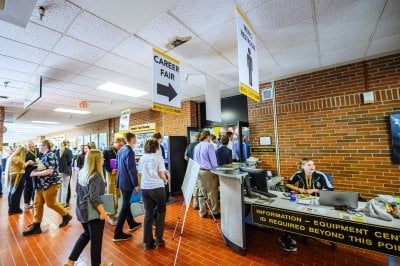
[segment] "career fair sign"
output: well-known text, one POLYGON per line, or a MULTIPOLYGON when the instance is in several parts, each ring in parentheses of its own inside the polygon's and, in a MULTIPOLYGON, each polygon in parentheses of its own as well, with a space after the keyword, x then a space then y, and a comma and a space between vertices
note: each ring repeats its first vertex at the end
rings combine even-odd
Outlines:
POLYGON ((178 60, 170 56, 155 48, 153 48, 153 105, 152 109, 158 111, 171 113, 180 114, 181 110, 180 78, 180 64, 178 60))
POLYGON ((258 102, 260 101, 259 90, 258 63, 257 51, 256 44, 256 35, 254 29, 240 9, 236 6, 237 37, 238 43, 238 54, 239 76, 239 87, 240 93, 245 95, 250 98, 258 102))

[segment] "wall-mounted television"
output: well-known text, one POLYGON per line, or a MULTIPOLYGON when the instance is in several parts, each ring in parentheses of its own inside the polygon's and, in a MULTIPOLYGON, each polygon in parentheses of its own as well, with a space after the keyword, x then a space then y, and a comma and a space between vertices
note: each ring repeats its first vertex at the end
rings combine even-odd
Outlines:
POLYGON ((391 125, 392 145, 392 155, 393 163, 398 164, 400 164, 400 113, 396 114, 391 114, 390 117, 391 125))
POLYGON ((25 98, 24 103, 24 107, 25 109, 29 107, 42 97, 42 78, 41 76, 31 85, 32 86, 28 85, 28 91, 25 98))

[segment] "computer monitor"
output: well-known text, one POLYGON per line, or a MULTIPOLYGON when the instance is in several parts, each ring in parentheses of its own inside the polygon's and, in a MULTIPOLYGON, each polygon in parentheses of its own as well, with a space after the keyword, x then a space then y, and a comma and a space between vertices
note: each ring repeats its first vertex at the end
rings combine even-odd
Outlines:
POLYGON ((267 171, 263 169, 252 168, 244 167, 240 167, 240 170, 243 172, 247 172, 250 178, 250 185, 251 187, 261 191, 268 192, 266 176, 267 171))
POLYGON ((358 193, 354 192, 343 192, 333 191, 321 190, 320 193, 319 203, 320 205, 331 206, 343 206, 350 207, 355 209, 358 208, 358 193))

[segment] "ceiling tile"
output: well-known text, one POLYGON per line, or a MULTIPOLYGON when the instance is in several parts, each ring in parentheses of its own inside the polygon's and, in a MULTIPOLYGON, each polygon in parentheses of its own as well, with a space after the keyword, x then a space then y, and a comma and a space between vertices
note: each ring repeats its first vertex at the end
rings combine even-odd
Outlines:
POLYGON ((321 37, 319 42, 320 46, 320 50, 321 54, 343 49, 347 47, 356 46, 364 47, 364 53, 368 46, 370 37, 372 33, 375 28, 376 23, 369 23, 369 24, 349 30, 341 32, 337 34, 321 37))
POLYGON ((334 65, 345 62, 348 63, 354 61, 354 60, 362 58, 364 53, 365 53, 365 44, 360 44, 362 45, 356 46, 348 47, 344 49, 334 51, 334 52, 323 54, 321 54, 321 62, 322 66, 327 66, 334 65))
POLYGON ((96 90, 96 89, 92 87, 83 86, 76 84, 72 84, 70 83, 63 86, 62 90, 75 92, 82 93, 82 98, 83 94, 91 93, 96 90))
POLYGON ((94 66, 90 66, 90 67, 84 70, 81 74, 82 75, 100 80, 107 81, 113 80, 114 79, 120 76, 120 74, 106 69, 94 66))
POLYGON ((221 56, 216 54, 212 55, 211 54, 201 59, 197 59, 187 60, 191 65, 195 67, 201 71, 205 73, 213 73, 221 71, 225 69, 233 66, 228 60, 221 56))
POLYGON ((26 28, 22 28, 2 21, 0 21, 0 36, 30 45, 46 50, 50 50, 56 43, 61 36, 61 34, 49 29, 33 23, 29 22, 26 28))
POLYGON ((52 87, 48 86, 44 86, 43 84, 42 88, 42 92, 44 95, 49 94, 51 94, 58 90, 59 89, 52 87))
POLYGON ((164 46, 171 41, 177 36, 185 36, 183 37, 189 36, 194 37, 194 34, 187 29, 181 24, 168 14, 162 14, 161 16, 144 26, 137 34, 139 36, 156 47, 162 50, 169 50, 164 46))
POLYGON ((54 88, 61 88, 67 84, 66 82, 60 80, 54 79, 48 77, 44 77, 43 76, 42 81, 43 86, 48 86, 54 88))
POLYGON ((105 83, 104 82, 104 81, 80 75, 77 76, 71 80, 71 83, 74 84, 85 86, 89 87, 96 88, 105 83))
POLYGON ((7 39, 0 37, 0 45, 1 49, 0 51, 1 55, 9 56, 15 58, 35 63, 41 63, 46 56, 48 52, 44 50, 40 49, 27 45, 7 39))
POLYGON ((338 9, 333 12, 326 13, 319 15, 317 13, 317 24, 319 37, 322 38, 333 35, 356 28, 362 27, 370 23, 376 23, 383 8, 384 2, 382 1, 358 1, 351 4, 351 6, 346 6, 338 9))
POLYGON ((40 66, 37 71, 37 75, 39 75, 50 78, 63 81, 69 81, 77 74, 75 74, 61 70, 56 69, 44 66, 40 66))
POLYGON ((264 43, 272 53, 276 53, 280 51, 286 50, 299 45, 303 43, 312 42, 315 38, 315 33, 313 21, 311 18, 306 20, 270 34, 261 37, 264 43))
POLYGON ((235 0, 236 5, 240 7, 239 8, 244 12, 247 12, 260 6, 261 5, 265 4, 266 0, 250 0, 252 1, 244 0, 235 0))
POLYGON ((1 68, 0 69, 0 77, 7 80, 13 80, 23 82, 27 82, 30 78, 31 74, 25 73, 20 72, 12 70, 1 68))
POLYGON ((50 53, 46 58, 42 64, 53 68, 64 70, 69 72, 78 74, 89 66, 89 65, 83 62, 60 55, 54 53, 50 53))
POLYGON ((392 16, 385 19, 380 20, 377 28, 374 35, 373 40, 376 40, 388 37, 392 35, 395 35, 400 34, 400 13, 396 16, 392 16))
POLYGON ((13 80, 9 77, 2 77, 2 71, 0 68, 0 92, 2 92, 4 90, 10 89, 12 90, 14 88, 22 89, 26 86, 26 82, 15 80, 13 80), (8 84, 6 88, 4 82, 8 82, 8 84))
POLYGON ((290 63, 303 60, 312 57, 318 56, 317 54, 316 43, 314 42, 309 42, 289 49, 275 54, 273 54, 275 58, 280 65, 290 64, 290 63))
POLYGON ((237 46, 236 21, 232 20, 231 20, 217 28, 202 35, 201 38, 216 50, 222 53, 225 51, 230 50, 237 46))
POLYGON ((319 1, 315 1, 315 6, 316 14, 321 15, 325 13, 337 13, 336 9, 347 8, 351 8, 351 5, 355 2, 360 1, 358 0, 333 0, 335 1, 329 0, 317 0, 319 1))
POLYGON ((142 40, 134 36, 132 36, 117 47, 113 51, 113 53, 143 65, 150 67, 152 67, 152 49, 153 47, 146 43, 142 40))
POLYGON ((148 67, 142 65, 138 65, 126 73, 126 75, 140 80, 145 81, 151 82, 153 73, 152 74, 152 69, 148 67))
POLYGON ((270 69, 263 71, 259 73, 259 78, 260 82, 265 82, 274 80, 279 79, 284 76, 285 76, 285 74, 282 69, 283 68, 277 68, 273 69, 270 69))
POLYGON ((35 72, 38 66, 38 64, 36 64, 29 62, 17 59, 11 57, 5 56, 0 55, 0 68, 3 68, 31 74, 35 72))
POLYGON ((57 44, 53 51, 53 52, 72 58, 91 64, 98 60, 99 58, 103 56, 106 52, 100 49, 72 38, 65 35, 57 44))
POLYGON ((257 8, 249 12, 247 15, 248 20, 252 23, 258 36, 265 36, 311 18, 312 18, 312 14, 311 1, 303 1, 281 0, 272 0, 257 8))
POLYGON ((235 12, 235 8, 234 1, 231 0, 227 1, 203 0, 204 1, 190 0, 185 1, 181 1, 176 7, 172 8, 169 12, 170 12, 189 27, 196 34, 201 35, 214 29, 234 18, 235 12))
POLYGON ((77 39, 106 50, 110 50, 114 48, 124 40, 129 37, 128 33, 118 28, 107 22, 88 12, 84 11, 78 16, 67 31, 67 35, 71 36, 77 39))
POLYGON ((307 58, 307 59, 288 64, 282 66, 283 71, 288 75, 292 75, 303 73, 310 72, 314 69, 320 68, 319 67, 319 61, 318 57, 313 57, 311 58, 307 58))
POLYGON ((400 13, 400 1, 396 0, 388 0, 388 1, 382 14, 381 19, 385 19, 394 16, 398 16, 400 13))
POLYGON ((271 56, 271 55, 268 51, 263 45, 262 43, 257 40, 258 54, 257 53, 258 59, 259 71, 260 71, 265 68, 277 68, 278 66, 275 61, 271 56))
POLYGON ((223 83, 229 87, 230 88, 234 87, 238 87, 239 83, 239 73, 237 68, 236 67, 232 67, 215 73, 210 74, 211 76, 212 77, 221 83, 223 83))
POLYGON ((35 10, 37 10, 40 5, 46 7, 46 11, 45 15, 41 21, 37 12, 33 12, 30 20, 35 23, 60 32, 64 32, 81 10, 80 8, 64 0, 38 0, 35 10))
POLYGON ((136 89, 142 90, 148 92, 150 95, 152 92, 152 84, 149 80, 149 82, 145 82, 125 75, 113 80, 113 82, 114 82, 121 85, 126 86, 131 88, 136 89))
POLYGON ((367 53, 368 56, 383 54, 387 54, 388 52, 392 52, 400 50, 400 34, 396 34, 398 35, 392 35, 392 36, 381 39, 375 40, 372 42, 370 47, 367 53))
POLYGON ((232 65, 237 66, 238 64, 238 53, 237 48, 234 48, 234 49, 223 52, 221 55, 229 61, 232 65))
POLYGON ((138 65, 138 64, 126 59, 116 55, 109 53, 103 57, 98 60, 95 64, 97 66, 123 74, 127 72, 129 70, 133 68, 138 65))

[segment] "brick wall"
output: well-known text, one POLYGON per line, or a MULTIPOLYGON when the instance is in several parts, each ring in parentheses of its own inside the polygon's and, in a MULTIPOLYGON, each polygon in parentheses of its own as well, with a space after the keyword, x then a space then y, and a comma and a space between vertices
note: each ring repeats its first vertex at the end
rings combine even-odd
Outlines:
MULTIPOLYGON (((296 170, 298 161, 303 157, 311 157, 315 162, 318 169, 333 175, 336 189, 361 192, 364 197, 369 198, 381 193, 396 195, 400 195, 400 166, 391 163, 391 139, 389 115, 396 112, 400 113, 400 54, 385 57, 281 80, 275 81, 281 166, 281 175, 288 179, 296 170), (375 92, 375 104, 363 104, 361 94, 367 90, 375 92)), ((251 144, 254 148, 258 146, 260 136, 271 136, 275 145, 274 135, 272 101, 257 103, 248 99, 251 144)), ((251 153, 263 161, 262 166, 277 171, 275 153, 251 153)), ((269 87, 270 83, 261 84, 261 88, 269 87)))
MULTIPOLYGON (((187 101, 181 103, 181 114, 179 115, 157 112, 159 111, 148 110, 131 114, 130 119, 130 126, 156 122, 156 131, 160 131, 162 135, 186 136, 186 127, 197 127, 197 117, 196 113, 198 109, 197 107, 197 103, 191 101, 187 101)), ((119 128, 119 117, 107 119, 79 126, 69 130, 48 134, 45 138, 50 138, 54 136, 58 136, 65 133, 67 139, 77 138, 78 136, 90 134, 98 132, 107 132, 109 139, 109 143, 114 140, 114 132, 118 132, 119 128)))

